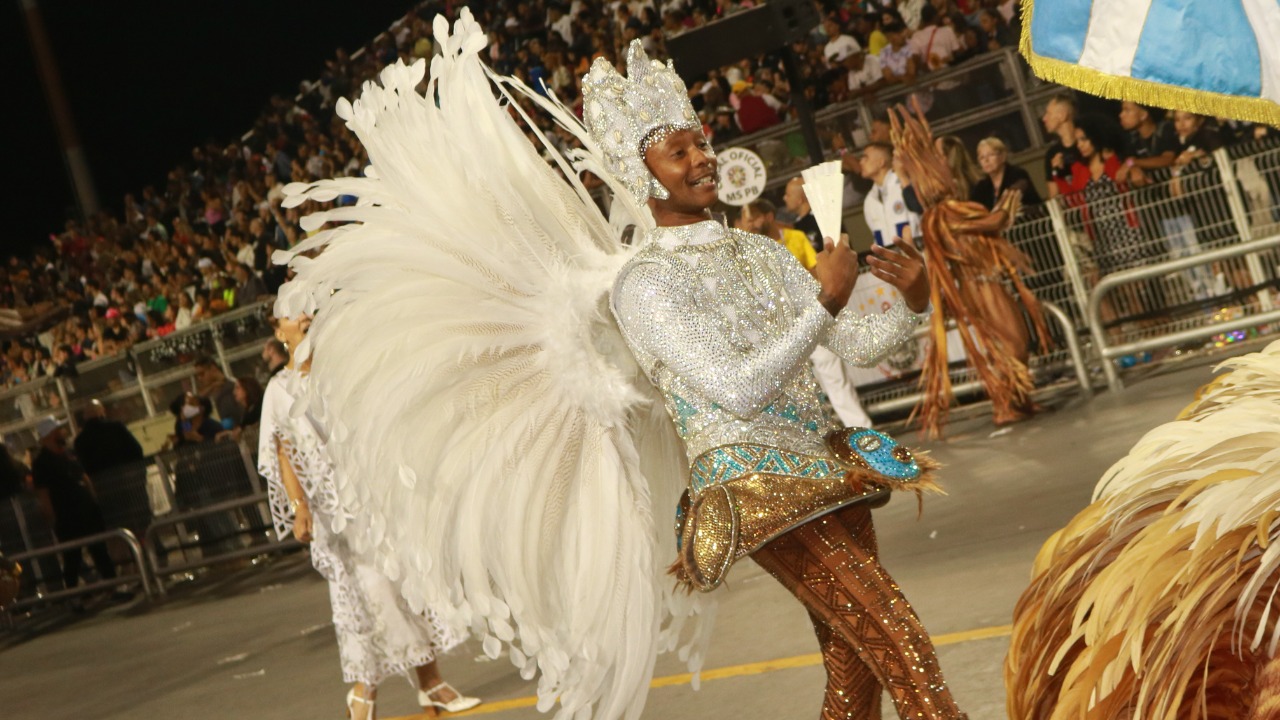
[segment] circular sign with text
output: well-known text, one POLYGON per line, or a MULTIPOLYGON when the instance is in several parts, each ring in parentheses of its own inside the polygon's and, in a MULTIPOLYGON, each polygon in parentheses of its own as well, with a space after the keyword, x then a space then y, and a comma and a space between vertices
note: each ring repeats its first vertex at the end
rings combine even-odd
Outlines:
POLYGON ((767 173, 763 162, 757 154, 748 149, 734 147, 719 153, 719 199, 726 204, 736 206, 744 206, 758 198, 764 190, 767 179, 767 173))

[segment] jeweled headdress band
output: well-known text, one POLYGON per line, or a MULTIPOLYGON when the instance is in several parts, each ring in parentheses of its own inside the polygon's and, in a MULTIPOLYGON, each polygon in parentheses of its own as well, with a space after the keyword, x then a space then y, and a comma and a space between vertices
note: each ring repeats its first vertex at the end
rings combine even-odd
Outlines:
POLYGON ((699 129, 701 125, 689 99, 686 87, 670 63, 665 64, 648 58, 637 39, 627 50, 627 77, 621 76, 607 60, 599 57, 583 80, 584 118, 587 129, 606 157, 608 168, 630 192, 638 204, 643 204, 651 197, 666 197, 666 191, 651 174, 643 159, 648 148, 676 130, 699 129))

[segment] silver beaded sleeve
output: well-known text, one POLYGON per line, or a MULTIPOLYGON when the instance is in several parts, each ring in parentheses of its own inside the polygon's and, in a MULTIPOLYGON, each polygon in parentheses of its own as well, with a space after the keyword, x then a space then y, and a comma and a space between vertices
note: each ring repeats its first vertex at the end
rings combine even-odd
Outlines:
POLYGON ((906 342, 911 341, 915 329, 927 316, 912 312, 903 301, 898 301, 885 312, 880 314, 861 314, 846 307, 839 314, 834 324, 821 344, 853 365, 863 367, 875 366, 889 355, 893 349, 906 342))
MULTIPOLYGON (((884 359, 898 346, 911 340, 916 328, 928 315, 913 313, 904 302, 898 301, 885 312, 877 314, 861 314, 846 306, 838 315, 836 320, 819 343, 855 366, 873 367, 884 359)), ((778 263, 783 272, 788 291, 795 298, 812 298, 813 303, 821 307, 817 300, 820 290, 819 284, 781 245, 777 245, 778 263)))
POLYGON ((732 343, 715 309, 699 303, 695 285, 667 263, 636 263, 619 280, 613 301, 622 329, 631 344, 678 376, 705 398, 744 418, 757 414, 781 393, 784 385, 810 356, 817 342, 834 320, 816 300, 799 304, 793 321, 779 332, 769 333, 748 346, 732 343))

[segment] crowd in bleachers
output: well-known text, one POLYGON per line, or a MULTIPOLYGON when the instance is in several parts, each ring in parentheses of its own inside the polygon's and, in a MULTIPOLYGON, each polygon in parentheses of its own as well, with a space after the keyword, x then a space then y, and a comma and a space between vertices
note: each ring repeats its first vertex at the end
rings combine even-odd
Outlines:
MULTIPOLYGON (((273 96, 244 139, 198 147, 160 183, 125 197, 119 211, 71 221, 28 257, 10 257, 0 271, 0 306, 48 319, 36 334, 6 341, 0 359, 0 388, 43 376, 75 373, 76 363, 119 353, 139 342, 164 336, 273 293, 285 277, 269 260, 274 249, 291 247, 303 233, 298 221, 308 208, 281 208, 284 183, 360 172, 367 160, 358 142, 332 111, 337 98, 351 96, 386 63, 432 56, 431 20, 440 12, 452 16, 467 5, 490 34, 483 56, 492 66, 573 103, 580 97, 579 80, 596 57, 619 63, 627 43, 638 38, 653 57, 665 57, 665 39, 756 5, 758 0, 519 1, 469 2, 427 0, 414 8, 391 29, 354 54, 339 50, 316 81, 303 83, 297 98, 273 96)), ((802 88, 792 87, 776 54, 750 59, 714 71, 690 85, 690 95, 715 145, 794 118, 793 99, 801 92, 817 107, 873 94, 988 51, 1016 45, 1020 20, 1017 0, 813 0, 822 20, 807 39, 793 46, 802 59, 802 88)), ((1044 114, 1045 129, 1056 140, 1045 160, 1050 194, 1080 193, 1106 179, 1119 184, 1142 183, 1158 168, 1192 166, 1218 143, 1263 132, 1251 126, 1207 120, 1184 114, 1163 123, 1155 112, 1127 104, 1120 115, 1129 139, 1114 124, 1073 116, 1065 95, 1044 114)), ((1030 187, 1007 162, 1008 149, 994 139, 976 150, 979 160, 961 171, 975 198, 990 203, 1012 183, 1030 187)), ((556 143, 573 143, 571 136, 548 123, 543 128, 556 143)), ((848 153, 846 171, 858 174, 857 153, 848 153)))
MULTIPOLYGON (((514 74, 535 87, 546 86, 568 101, 578 96, 578 82, 595 57, 618 62, 627 44, 638 37, 653 56, 665 56, 664 39, 755 5, 752 0, 675 0, 628 2, 459 2, 432 0, 418 5, 391 29, 357 53, 338 52, 315 82, 304 83, 297 98, 272 97, 245 139, 197 147, 159 183, 125 197, 119 210, 67 223, 28 257, 10 257, 0 271, 0 307, 22 310, 28 317, 47 318, 38 333, 7 341, 0 359, 0 386, 12 386, 45 375, 74 374, 77 363, 119 353, 139 342, 164 336, 274 292, 285 277, 268 262, 273 249, 290 247, 300 237, 299 210, 280 207, 284 183, 360 172, 367 159, 358 143, 331 111, 337 98, 352 95, 386 63, 430 57, 434 50, 430 21, 439 13, 454 15, 467 4, 491 35, 485 59, 502 73, 514 74)), ((797 49, 804 58, 804 93, 818 106, 870 92, 960 60, 976 52, 1013 42, 1014 0, 888 0, 884 2, 816 2, 826 21, 797 49)), ((693 101, 717 144, 791 118, 791 88, 776 57, 763 57, 714 71, 693 86, 693 101)))

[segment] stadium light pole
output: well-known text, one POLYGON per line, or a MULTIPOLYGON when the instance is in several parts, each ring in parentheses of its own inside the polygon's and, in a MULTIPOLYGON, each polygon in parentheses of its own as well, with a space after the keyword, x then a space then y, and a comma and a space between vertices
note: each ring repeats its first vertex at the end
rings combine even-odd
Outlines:
POLYGON ((86 219, 99 211, 99 205, 97 195, 89 169, 87 158, 78 136, 66 98, 52 50, 36 0, 19 0, 26 22, 33 53, 61 146, 65 164, 81 219, 86 219))

